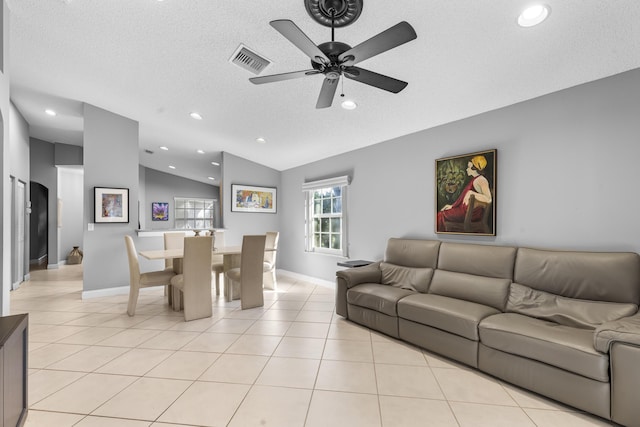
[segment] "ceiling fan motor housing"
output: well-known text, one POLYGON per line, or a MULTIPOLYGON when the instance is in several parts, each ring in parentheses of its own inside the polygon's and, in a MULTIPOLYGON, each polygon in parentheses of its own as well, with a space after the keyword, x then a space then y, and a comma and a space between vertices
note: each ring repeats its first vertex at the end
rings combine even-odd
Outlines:
POLYGON ((334 27, 344 27, 354 22, 358 19, 362 11, 363 5, 363 0, 304 0, 306 10, 313 19, 320 24, 328 27, 332 27, 332 20, 334 27))

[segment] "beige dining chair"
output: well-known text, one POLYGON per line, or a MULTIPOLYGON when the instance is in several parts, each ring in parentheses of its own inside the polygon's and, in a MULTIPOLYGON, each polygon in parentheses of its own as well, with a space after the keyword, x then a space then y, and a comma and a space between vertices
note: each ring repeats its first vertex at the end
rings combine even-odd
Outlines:
POLYGON ((130 285, 129 298, 127 312, 129 316, 134 316, 140 288, 156 286, 167 286, 171 284, 171 280, 176 274, 171 270, 165 270, 140 273, 140 269, 138 257, 133 240, 131 236, 124 236, 128 259, 130 275, 130 285))
MULTIPOLYGON (((211 268, 215 276, 216 295, 220 295, 220 277, 224 272, 224 260, 223 255, 213 255, 211 268)), ((220 230, 213 230, 212 235, 214 240, 213 244, 214 248, 220 248, 225 246, 224 235, 224 231, 220 230)))
POLYGON ((231 269, 225 273, 225 288, 227 295, 227 300, 231 301, 235 295, 239 292, 241 301, 241 309, 245 309, 262 306, 264 305, 263 288, 263 269, 266 235, 244 235, 243 240, 241 253, 240 268, 231 269))
MULTIPOLYGON (((164 234, 164 250, 173 249, 184 249, 184 239, 187 233, 183 232, 168 232, 164 234)), ((175 268, 176 264, 182 263, 182 259, 173 259, 165 258, 165 270, 170 270, 177 274, 181 272, 181 268, 175 268)), ((168 297, 169 304, 172 305, 172 295, 173 293, 170 286, 165 286, 165 293, 168 297)))
POLYGON ((266 232, 266 238, 263 268, 263 285, 265 289, 276 290, 277 286, 276 275, 276 259, 279 236, 279 232, 266 232))
POLYGON ((174 310, 183 306, 185 322, 212 316, 211 280, 212 276, 211 264, 212 252, 212 236, 199 236, 197 237, 185 237, 184 242, 183 274, 175 275, 171 280, 173 291, 174 310))

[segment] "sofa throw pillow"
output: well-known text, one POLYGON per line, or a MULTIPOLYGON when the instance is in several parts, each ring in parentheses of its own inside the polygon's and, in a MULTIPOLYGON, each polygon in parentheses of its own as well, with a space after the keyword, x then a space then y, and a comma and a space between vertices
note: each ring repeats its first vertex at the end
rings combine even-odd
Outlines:
POLYGON ((380 269, 382 274, 381 283, 387 285, 419 292, 423 293, 427 293, 433 274, 433 268, 416 268, 400 266, 394 264, 382 262, 380 265, 380 269))
POLYGON ((632 315, 638 311, 638 306, 630 303, 618 303, 577 299, 565 297, 534 289, 512 282, 506 311, 555 322, 559 324, 585 329, 594 329, 603 323, 632 315))

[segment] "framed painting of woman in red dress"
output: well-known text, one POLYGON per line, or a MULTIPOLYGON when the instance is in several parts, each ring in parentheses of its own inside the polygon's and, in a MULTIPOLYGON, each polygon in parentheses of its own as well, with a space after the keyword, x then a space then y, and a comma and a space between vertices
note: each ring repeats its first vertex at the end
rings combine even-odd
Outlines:
POLYGON ((493 149, 457 156, 437 159, 435 168, 436 194, 436 233, 483 235, 496 236, 496 176, 497 150, 493 149))

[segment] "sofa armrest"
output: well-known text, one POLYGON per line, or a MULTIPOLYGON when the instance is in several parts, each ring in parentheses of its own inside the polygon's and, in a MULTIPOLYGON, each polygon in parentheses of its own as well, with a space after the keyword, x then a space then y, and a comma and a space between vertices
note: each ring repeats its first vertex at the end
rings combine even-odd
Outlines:
POLYGON ((597 351, 604 353, 609 353, 611 347, 614 342, 618 342, 638 346, 640 346, 640 311, 634 315, 614 321, 604 323, 596 328, 594 332, 594 346, 597 351))
POLYGON ((343 279, 346 283, 347 288, 350 288, 359 284, 366 283, 381 283, 381 277, 380 262, 376 262, 366 266, 351 268, 344 270, 337 271, 336 276, 343 279))
POLYGON ((348 317, 347 302, 347 293, 348 289, 362 283, 380 283, 382 275, 380 269, 380 261, 366 266, 351 268, 344 270, 336 271, 336 313, 346 318, 348 317))

